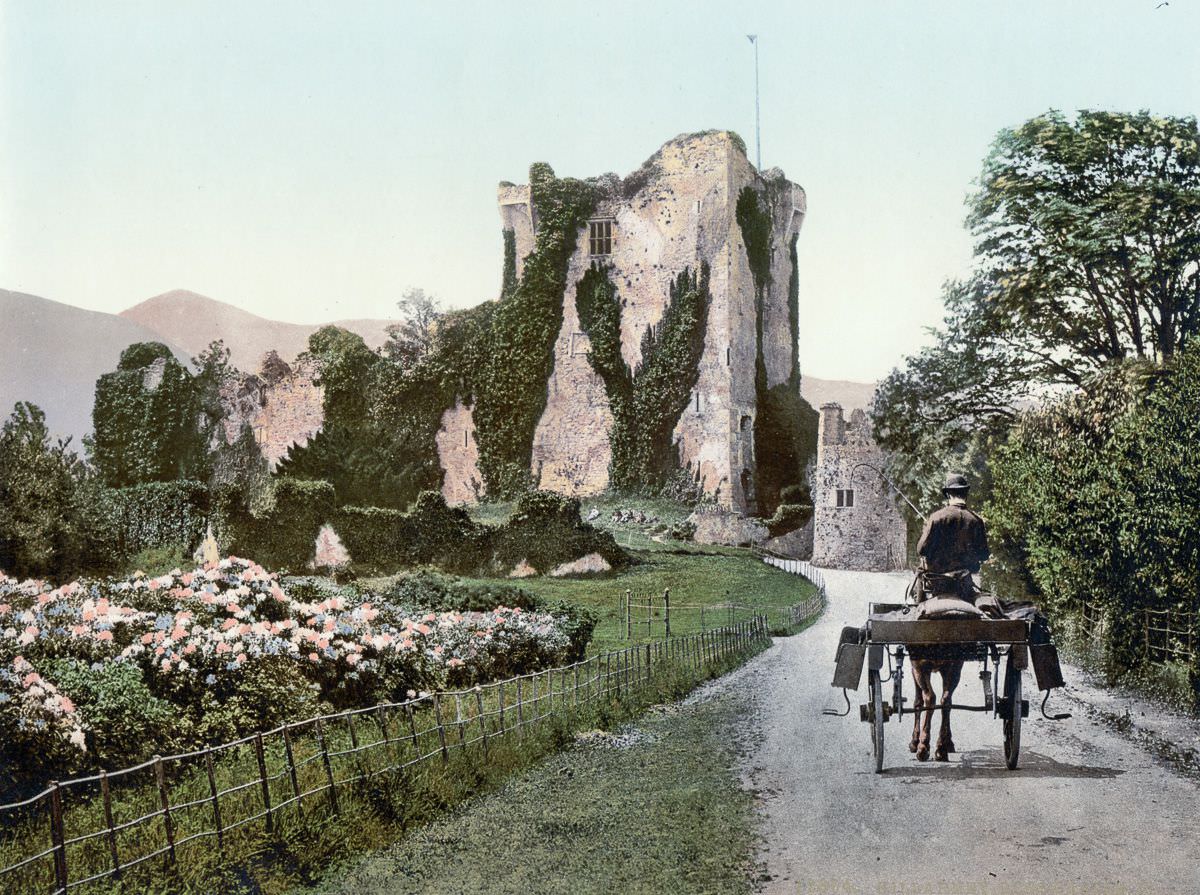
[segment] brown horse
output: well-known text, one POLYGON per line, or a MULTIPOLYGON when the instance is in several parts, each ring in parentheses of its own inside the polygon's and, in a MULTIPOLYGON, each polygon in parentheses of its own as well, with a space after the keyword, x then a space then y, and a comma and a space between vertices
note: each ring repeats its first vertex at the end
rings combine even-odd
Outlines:
POLYGON ((956 751, 951 734, 950 719, 952 696, 961 679, 964 659, 944 647, 910 647, 910 664, 916 689, 914 705, 914 728, 909 748, 920 761, 927 761, 929 756, 929 744, 934 707, 938 704, 932 682, 932 674, 939 673, 942 683, 941 706, 941 723, 935 753, 935 761, 948 761, 949 754, 956 751))

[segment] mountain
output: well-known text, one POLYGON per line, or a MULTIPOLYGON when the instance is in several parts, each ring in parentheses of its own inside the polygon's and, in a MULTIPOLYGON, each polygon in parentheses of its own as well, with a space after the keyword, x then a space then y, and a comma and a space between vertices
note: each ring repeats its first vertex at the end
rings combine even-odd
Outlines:
MULTIPOLYGON (((122 351, 132 343, 164 340, 156 333, 120 316, 88 310, 31 295, 0 289, 0 401, 0 421, 7 419, 17 401, 30 401, 44 410, 48 427, 55 436, 74 436, 76 449, 82 436, 91 431, 91 416, 96 378, 115 369, 122 351)), ((187 362, 189 354, 168 343, 182 362, 187 362)))
POLYGON ((872 403, 876 387, 875 383, 820 379, 806 374, 801 379, 801 394, 814 409, 819 409, 823 403, 838 402, 848 414, 855 408, 867 409, 872 403))
MULTIPOLYGON (((179 346, 195 357, 213 341, 220 338, 230 350, 232 364, 245 372, 258 372, 263 354, 272 349, 288 362, 306 349, 309 336, 324 324, 300 324, 271 320, 242 310, 232 305, 185 290, 174 290, 146 300, 122 312, 121 317, 156 334, 158 339, 179 346)), ((331 323, 362 335, 369 347, 379 347, 386 339, 385 327, 396 321, 363 319, 335 321, 331 323)))

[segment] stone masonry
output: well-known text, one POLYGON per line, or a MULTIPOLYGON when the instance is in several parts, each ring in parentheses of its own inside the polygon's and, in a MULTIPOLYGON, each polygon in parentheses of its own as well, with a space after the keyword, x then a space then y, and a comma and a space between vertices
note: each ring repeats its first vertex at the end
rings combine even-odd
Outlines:
POLYGON ((303 445, 320 430, 323 420, 323 390, 316 382, 316 368, 310 359, 303 359, 290 366, 272 350, 264 356, 259 374, 243 375, 224 387, 221 397, 227 413, 224 421, 226 442, 232 443, 238 438, 245 423, 250 426, 261 451, 272 469, 294 444, 303 445))
POLYGON ((830 403, 820 407, 817 459, 810 480, 814 508, 813 527, 813 564, 823 567, 875 571, 904 569, 907 561, 907 528, 895 495, 877 470, 884 470, 887 455, 874 441, 869 420, 863 410, 855 409, 847 422, 840 404, 830 403))
MULTIPOLYGON (((709 264, 711 303, 697 386, 672 435, 681 462, 722 507, 753 513, 753 501, 756 333, 755 288, 735 211, 740 190, 751 185, 769 202, 773 219, 771 281, 765 292, 763 345, 769 387, 788 380, 795 352, 788 319, 788 285, 791 274, 790 243, 802 224, 806 209, 805 192, 776 169, 760 174, 748 160, 739 139, 727 131, 682 136, 667 143, 636 172, 623 180, 611 174, 599 179, 605 193, 591 221, 610 223, 610 251, 595 254, 589 224, 580 229, 568 271, 562 328, 555 346, 555 367, 547 387, 548 403, 534 435, 531 472, 539 487, 578 496, 601 493, 608 485, 612 415, 604 385, 588 363, 588 340, 579 323, 575 305, 575 285, 594 260, 606 264, 622 303, 621 348, 626 362, 636 369, 643 333, 662 319, 672 280, 687 267, 697 272, 703 262, 709 264)), ((533 246, 538 217, 527 186, 501 185, 498 197, 503 226, 514 232, 519 270, 533 246)), ((443 468, 449 469, 450 457, 442 456, 443 468)))

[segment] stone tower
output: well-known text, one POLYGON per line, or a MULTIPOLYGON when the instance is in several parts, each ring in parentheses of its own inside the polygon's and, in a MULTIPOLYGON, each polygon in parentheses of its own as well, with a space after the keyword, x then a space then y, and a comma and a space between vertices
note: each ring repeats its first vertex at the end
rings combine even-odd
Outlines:
MULTIPOLYGON (((589 342, 576 311, 575 286, 594 261, 603 261, 621 297, 621 354, 632 370, 638 368, 643 332, 661 321, 673 279, 686 269, 709 268, 711 301, 697 385, 672 434, 679 462, 722 507, 754 512, 754 421, 758 412, 755 377, 758 346, 756 288, 735 208, 743 187, 753 187, 768 203, 771 217, 770 272, 763 299, 762 352, 768 388, 788 382, 796 362, 795 321, 789 319, 789 288, 793 275, 792 246, 807 211, 804 191, 776 169, 759 173, 748 160, 741 139, 729 132, 715 131, 678 137, 666 144, 637 171, 623 179, 610 174, 599 180, 604 194, 590 221, 578 230, 563 297, 563 322, 555 347, 554 369, 547 386, 548 401, 533 438, 531 473, 538 487, 578 496, 597 494, 608 488, 613 417, 604 384, 588 361, 589 342)), ((527 185, 502 184, 498 196, 502 225, 514 235, 518 277, 535 243, 538 214, 527 185)), ((468 438, 446 439, 444 492, 461 498, 477 487, 478 472, 465 459, 475 451, 468 438)), ((469 409, 457 408, 446 424, 450 431, 470 432, 469 409)))
POLYGON ((846 569, 881 571, 901 569, 907 565, 907 534, 906 523, 891 489, 876 470, 883 470, 887 460, 886 453, 874 442, 870 422, 862 409, 855 409, 847 422, 840 404, 830 403, 820 407, 817 459, 811 478, 811 490, 814 507, 813 563, 819 566, 846 569))

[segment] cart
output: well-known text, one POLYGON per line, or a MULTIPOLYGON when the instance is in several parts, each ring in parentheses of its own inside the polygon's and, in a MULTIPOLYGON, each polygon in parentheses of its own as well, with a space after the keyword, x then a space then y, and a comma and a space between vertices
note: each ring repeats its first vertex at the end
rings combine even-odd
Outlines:
MULTIPOLYGON (((914 647, 925 655, 981 662, 982 705, 951 704, 951 710, 987 712, 1001 721, 1006 766, 1012 771, 1018 769, 1023 719, 1029 716, 1029 703, 1022 693, 1022 674, 1031 664, 1039 690, 1047 692, 1041 707, 1044 718, 1057 721, 1069 718, 1069 714, 1048 715, 1045 708, 1051 689, 1064 686, 1056 648, 1048 637, 1039 636, 1031 643, 1032 613, 1024 618, 918 618, 913 605, 871 603, 865 626, 844 628, 838 646, 833 686, 842 688, 846 699, 846 712, 826 710, 826 714, 845 715, 850 711, 849 689, 858 690, 864 663, 867 671, 867 702, 859 706, 860 720, 869 724, 872 747, 872 763, 875 773, 883 772, 885 722, 915 714, 916 709, 904 706, 903 683, 905 659, 914 647), (1004 672, 999 693, 994 690, 992 668, 998 673, 1003 662, 1004 672), (891 700, 885 698, 885 687, 890 684, 891 700)), ((920 710, 938 710, 945 707, 940 703, 920 710)))

